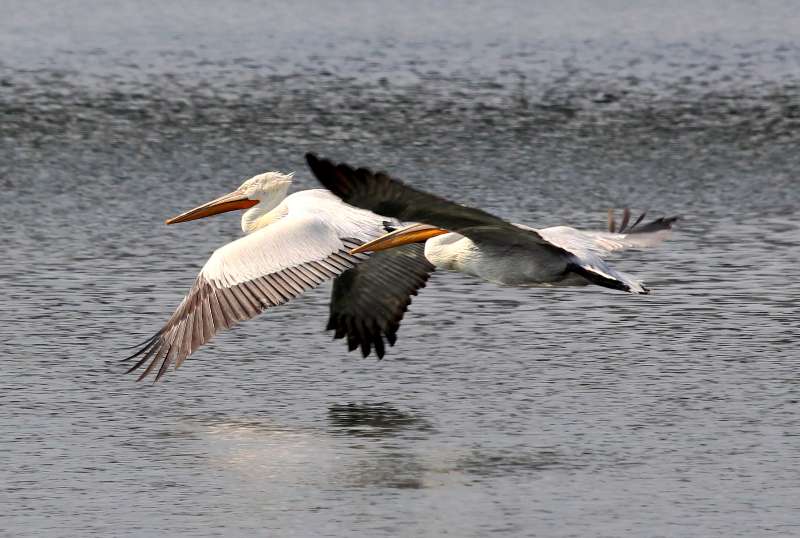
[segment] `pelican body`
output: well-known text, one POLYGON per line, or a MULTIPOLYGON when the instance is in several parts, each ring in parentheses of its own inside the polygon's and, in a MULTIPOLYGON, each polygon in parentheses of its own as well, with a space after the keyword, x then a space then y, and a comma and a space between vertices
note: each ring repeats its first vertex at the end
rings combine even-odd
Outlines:
POLYGON ((501 244, 487 242, 477 243, 468 237, 450 232, 426 240, 424 253, 427 259, 439 269, 452 270, 480 278, 491 282, 508 286, 535 287, 547 287, 577 283, 583 280, 575 274, 566 271, 568 262, 561 253, 555 250, 544 249, 535 252, 522 248, 511 247, 501 244))
POLYGON ((399 223, 368 211, 350 206, 325 189, 305 190, 286 195, 293 175, 269 172, 252 177, 231 193, 167 220, 167 224, 181 223, 233 210, 245 210, 240 223, 245 235, 216 250, 202 268, 192 288, 162 329, 149 339, 128 359, 139 358, 129 372, 148 364, 138 379, 144 378, 158 366, 154 379, 159 380, 173 363, 178 368, 186 358, 220 331, 255 316, 265 309, 280 305, 329 280, 334 280, 328 329, 335 331, 335 338, 346 338, 349 350, 360 347, 365 357, 374 349, 379 358, 383 356, 386 343, 393 345, 400 322, 414 294, 424 285, 434 268, 425 258, 420 244, 399 252, 372 255, 350 252, 361 244, 374 239, 395 228, 399 223))
POLYGON ((603 257, 617 251, 654 245, 666 238, 677 217, 657 219, 640 227, 644 214, 629 228, 630 211, 625 210, 620 228, 616 230, 612 211, 609 215, 609 232, 582 231, 565 226, 537 229, 519 224, 513 224, 479 209, 467 207, 410 187, 382 172, 374 173, 364 168, 355 169, 347 164, 337 164, 308 153, 306 158, 314 174, 323 185, 348 203, 385 216, 418 223, 394 231, 354 249, 352 253, 376 252, 424 241, 424 255, 435 267, 461 272, 502 285, 526 287, 560 287, 593 284, 637 294, 650 293, 641 282, 616 270, 604 261, 603 257))

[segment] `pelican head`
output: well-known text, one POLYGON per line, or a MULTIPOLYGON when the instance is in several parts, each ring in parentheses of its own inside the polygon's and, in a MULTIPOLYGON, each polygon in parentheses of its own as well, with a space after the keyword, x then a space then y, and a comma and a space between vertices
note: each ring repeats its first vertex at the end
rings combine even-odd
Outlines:
POLYGON ((293 173, 285 174, 273 171, 257 175, 245 181, 236 190, 167 220, 166 225, 194 220, 226 212, 243 209, 247 209, 242 218, 242 227, 245 232, 249 232, 260 227, 258 222, 285 198, 293 179, 293 173))

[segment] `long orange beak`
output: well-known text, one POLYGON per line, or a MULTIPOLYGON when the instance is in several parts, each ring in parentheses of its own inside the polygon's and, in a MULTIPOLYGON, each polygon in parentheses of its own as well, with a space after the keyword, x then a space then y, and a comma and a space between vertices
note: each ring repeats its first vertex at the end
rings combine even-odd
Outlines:
POLYGON ((388 249, 412 243, 423 242, 432 237, 448 233, 449 231, 425 224, 415 224, 391 232, 372 241, 366 243, 350 251, 350 254, 354 254, 366 252, 374 252, 388 249))
POLYGON ((250 199, 237 190, 231 193, 218 198, 212 201, 197 207, 165 221, 167 225, 194 220, 226 212, 242 209, 248 209, 258 204, 259 200, 250 199))

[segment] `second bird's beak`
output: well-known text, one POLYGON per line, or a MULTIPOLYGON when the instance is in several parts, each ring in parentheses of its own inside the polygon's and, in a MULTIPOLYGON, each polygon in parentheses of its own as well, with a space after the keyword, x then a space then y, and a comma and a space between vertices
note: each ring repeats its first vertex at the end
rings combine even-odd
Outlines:
POLYGON ((237 190, 229 194, 223 196, 190 210, 170 219, 166 220, 167 225, 194 220, 222 213, 240 209, 248 209, 258 204, 260 200, 254 200, 249 198, 237 190))
POLYGON ((351 254, 384 250, 412 243, 423 242, 432 237, 448 233, 449 231, 425 224, 414 224, 391 232, 372 241, 366 243, 350 251, 351 254))

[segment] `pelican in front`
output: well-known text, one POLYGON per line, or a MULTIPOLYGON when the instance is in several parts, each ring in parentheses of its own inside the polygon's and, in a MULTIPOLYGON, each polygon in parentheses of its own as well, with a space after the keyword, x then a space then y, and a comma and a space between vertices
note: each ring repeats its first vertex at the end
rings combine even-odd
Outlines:
POLYGON ((513 224, 479 209, 464 206, 413 188, 383 172, 374 173, 366 168, 354 168, 346 164, 337 164, 308 153, 306 159, 314 175, 328 189, 348 204, 403 221, 417 223, 391 232, 349 251, 354 255, 406 247, 411 244, 425 244, 424 256, 437 268, 453 270, 503 285, 526 287, 562 287, 592 284, 636 294, 646 294, 650 291, 639 281, 611 267, 603 258, 616 251, 651 246, 663 240, 669 233, 677 217, 661 218, 640 226, 643 215, 631 226, 629 211, 625 211, 621 225, 617 230, 610 211, 608 232, 588 232, 565 226, 537 229, 519 224, 513 224))
POLYGON ((365 357, 373 349, 379 358, 384 355, 386 342, 393 346, 400 322, 414 294, 424 285, 434 268, 425 257, 422 245, 412 245, 402 251, 371 255, 349 251, 396 228, 398 222, 346 204, 325 189, 305 190, 286 195, 293 179, 291 174, 269 172, 249 178, 235 191, 167 220, 166 224, 176 224, 235 210, 245 210, 240 221, 244 236, 216 250, 202 268, 192 288, 163 327, 126 360, 137 359, 128 373, 147 365, 139 377, 139 381, 155 370, 155 381, 161 379, 173 363, 177 369, 186 358, 220 331, 255 316, 265 309, 280 305, 329 280, 334 279, 327 329, 335 331, 335 338, 346 338, 349 350, 359 347, 365 357))

